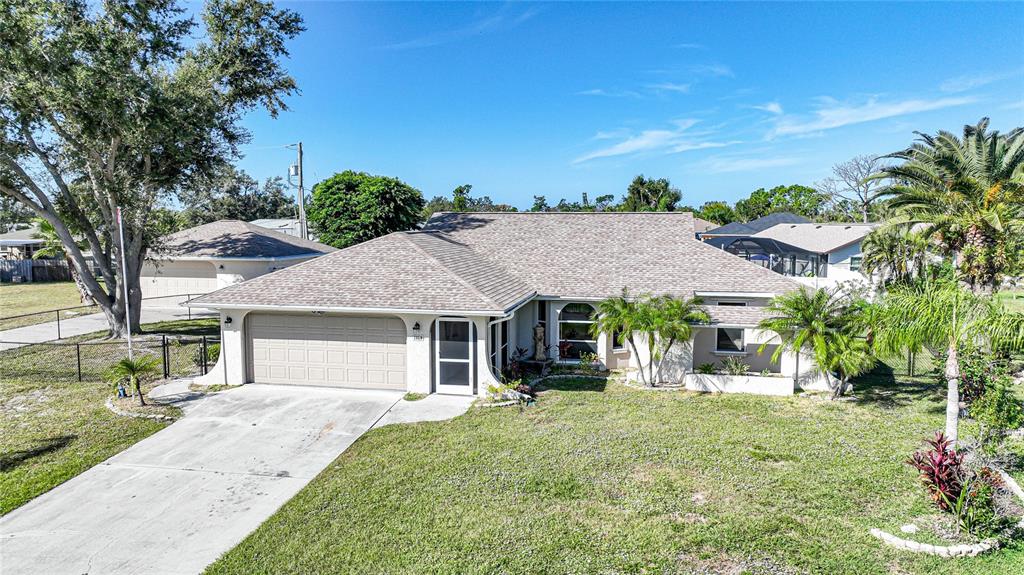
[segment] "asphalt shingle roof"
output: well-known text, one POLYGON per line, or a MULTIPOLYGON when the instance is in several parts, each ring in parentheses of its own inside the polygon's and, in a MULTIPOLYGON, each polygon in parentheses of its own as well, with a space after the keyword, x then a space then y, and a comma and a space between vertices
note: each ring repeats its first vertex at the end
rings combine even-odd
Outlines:
POLYGON ((264 306, 486 312, 494 316, 535 295, 596 300, 620 294, 624 287, 634 294, 647 293, 691 297, 696 292, 781 293, 800 287, 796 282, 694 239, 691 213, 544 213, 444 213, 433 216, 421 231, 392 234, 196 298, 191 305, 245 305, 264 306))
POLYGON ((776 225, 786 223, 810 223, 809 218, 788 212, 777 212, 746 222, 734 222, 706 231, 706 235, 721 236, 725 235, 734 236, 740 236, 753 235, 776 225))
POLYGON ((805 223, 803 224, 779 224, 758 233, 752 237, 773 239, 815 253, 827 253, 861 240, 875 228, 878 224, 823 224, 805 223))
POLYGON ((159 257, 250 258, 277 258, 294 256, 322 254, 335 251, 335 248, 313 241, 274 231, 254 224, 236 220, 222 220, 179 231, 161 238, 153 255, 159 257))

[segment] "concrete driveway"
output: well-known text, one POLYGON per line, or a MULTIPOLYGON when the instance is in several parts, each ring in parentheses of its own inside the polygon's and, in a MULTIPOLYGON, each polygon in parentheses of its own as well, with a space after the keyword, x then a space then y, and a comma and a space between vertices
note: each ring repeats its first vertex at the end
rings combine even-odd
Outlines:
POLYGON ((402 392, 341 390, 260 385, 251 385, 205 397, 187 408, 186 417, 114 457, 72 479, 0 519, 0 573, 11 575, 19 573, 90 574, 123 573, 181 574, 199 572, 250 533, 401 400, 402 392))

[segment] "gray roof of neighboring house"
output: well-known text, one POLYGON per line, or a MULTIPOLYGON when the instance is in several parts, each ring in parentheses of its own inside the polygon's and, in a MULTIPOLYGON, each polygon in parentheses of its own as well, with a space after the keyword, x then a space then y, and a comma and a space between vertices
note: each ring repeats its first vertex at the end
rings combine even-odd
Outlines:
POLYGON ((624 287, 635 293, 668 294, 689 297, 695 292, 783 293, 800 287, 796 282, 694 239, 692 216, 688 213, 571 213, 545 212, 541 213, 443 213, 434 215, 420 231, 391 234, 197 298, 192 305, 305 307, 484 312, 496 315, 534 295, 597 300, 619 294, 624 287))
POLYGON ((811 220, 803 216, 787 212, 777 212, 746 222, 734 222, 706 231, 705 235, 723 236, 727 235, 732 236, 736 236, 753 235, 776 225, 786 223, 810 223, 811 220))
POLYGON ((43 239, 34 237, 39 231, 39 226, 34 224, 30 227, 12 231, 6 233, 0 234, 0 245, 34 245, 44 243, 43 239))
POLYGON ((763 238, 768 238, 794 246, 810 252, 821 253, 828 253, 861 240, 875 228, 878 224, 857 224, 837 223, 823 224, 806 223, 802 224, 779 224, 756 234, 752 237, 763 238))
POLYGON ((254 224, 236 220, 221 220, 169 234, 160 239, 153 255, 160 258, 190 257, 207 258, 241 258, 268 259, 323 254, 335 251, 335 248, 316 242, 274 231, 254 224))
POLYGON ((460 311, 499 314, 534 294, 532 289, 471 250, 439 234, 416 232, 400 232, 387 235, 196 298, 189 303, 200 306, 204 304, 271 306, 277 307, 386 309, 416 311, 460 311))
POLYGON ((695 233, 701 234, 708 231, 718 227, 718 224, 703 219, 695 216, 694 218, 694 225, 695 233))
POLYGON ((251 224, 271 229, 290 228, 298 226, 300 222, 298 219, 282 218, 267 218, 263 219, 250 220, 251 224))

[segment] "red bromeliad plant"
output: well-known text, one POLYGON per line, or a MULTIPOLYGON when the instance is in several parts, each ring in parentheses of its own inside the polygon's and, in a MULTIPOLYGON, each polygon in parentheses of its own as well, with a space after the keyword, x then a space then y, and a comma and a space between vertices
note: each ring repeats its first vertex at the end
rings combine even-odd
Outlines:
POLYGON ((934 438, 926 440, 927 448, 915 452, 907 462, 918 470, 920 479, 925 486, 936 505, 944 511, 951 511, 950 502, 956 501, 962 490, 965 479, 965 470, 963 462, 963 455, 955 449, 953 442, 945 437, 943 433, 939 431, 934 438))

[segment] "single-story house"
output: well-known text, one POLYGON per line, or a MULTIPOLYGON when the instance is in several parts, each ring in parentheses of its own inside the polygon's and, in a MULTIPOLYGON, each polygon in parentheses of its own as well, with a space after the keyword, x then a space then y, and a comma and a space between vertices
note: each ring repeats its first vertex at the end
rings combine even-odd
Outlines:
POLYGON ((237 220, 221 220, 169 234, 160 239, 150 254, 142 270, 141 284, 144 299, 204 294, 336 251, 332 247, 237 220))
POLYGON ((252 220, 248 223, 292 236, 301 237, 301 233, 300 220, 292 218, 269 218, 252 220))
POLYGON ((811 223, 810 219, 800 215, 788 212, 775 212, 747 222, 733 222, 703 231, 697 230, 700 238, 706 240, 711 238, 730 237, 749 237, 779 224, 811 223))
POLYGON ((39 226, 36 224, 31 224, 0 235, 0 259, 11 259, 15 260, 32 259, 35 251, 41 248, 45 240, 36 237, 39 233, 39 226))
POLYGON ((220 311, 223 350, 218 364, 201 383, 259 383, 395 389, 412 392, 482 395, 500 381, 502 371, 515 357, 534 357, 539 348, 558 363, 577 363, 581 353, 594 353, 605 367, 633 370, 644 361, 606 335, 593 336, 589 329, 596 316, 595 304, 622 291, 702 298, 712 322, 695 326, 694 337, 673 347, 665 366, 666 378, 694 389, 779 394, 792 394, 796 385, 807 388, 821 385, 804 358, 785 353, 779 362, 770 361, 778 338, 756 328, 771 297, 800 288, 797 282, 694 239, 692 213, 573 213, 543 212, 535 213, 436 213, 421 230, 393 233, 196 298, 185 305, 220 311), (699 374, 701 364, 721 365, 730 356, 748 363, 748 374, 738 376, 699 374), (768 343, 765 353, 756 353, 762 342, 768 343))

